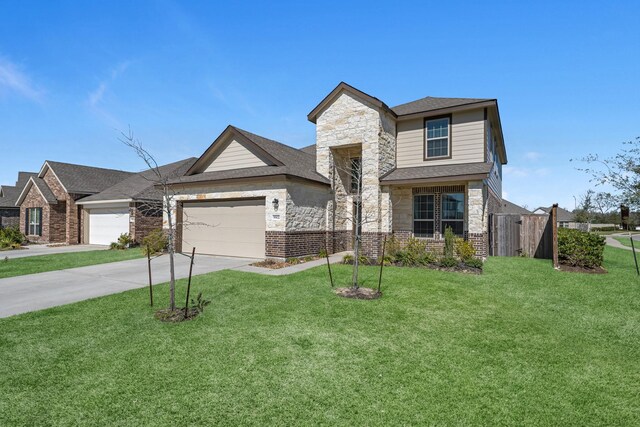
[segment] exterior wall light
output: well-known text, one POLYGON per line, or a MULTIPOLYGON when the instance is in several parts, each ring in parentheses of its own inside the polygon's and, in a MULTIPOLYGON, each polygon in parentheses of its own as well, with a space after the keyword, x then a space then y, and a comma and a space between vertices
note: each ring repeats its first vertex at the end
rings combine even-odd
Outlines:
POLYGON ((274 198, 272 202, 273 207, 277 212, 279 205, 279 200, 276 198, 274 198))

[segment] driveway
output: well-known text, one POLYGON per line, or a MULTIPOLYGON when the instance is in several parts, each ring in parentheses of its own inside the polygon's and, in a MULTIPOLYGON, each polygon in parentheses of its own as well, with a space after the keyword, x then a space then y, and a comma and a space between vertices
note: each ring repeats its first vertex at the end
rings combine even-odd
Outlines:
POLYGON ((62 253, 79 252, 108 249, 108 246, 100 245, 70 245, 50 247, 44 245, 28 245, 24 247, 25 249, 12 250, 4 251, 0 251, 0 259, 8 258, 11 259, 18 258, 41 255, 57 254, 62 253))
MULTIPOLYGON (((7 317, 13 315, 71 303, 101 296, 118 293, 128 290, 148 286, 147 259, 132 260, 49 272, 0 279, 0 317, 7 317)), ((205 256, 196 255, 193 270, 193 275, 203 274, 216 271, 244 266, 256 261, 251 259, 205 256)), ((165 255, 152 260, 152 276, 154 284, 169 282, 169 257, 165 255)), ((186 256, 176 255, 176 278, 188 278, 189 260, 186 256)))

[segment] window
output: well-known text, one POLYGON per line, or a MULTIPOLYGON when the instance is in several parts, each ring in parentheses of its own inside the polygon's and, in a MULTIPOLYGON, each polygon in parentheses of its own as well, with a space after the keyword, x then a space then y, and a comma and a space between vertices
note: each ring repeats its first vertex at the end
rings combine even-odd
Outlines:
POLYGON ((413 199, 413 228, 414 236, 419 237, 433 237, 435 220, 434 195, 415 195, 413 199))
POLYGON ((42 208, 28 208, 26 211, 27 231, 27 235, 37 236, 41 236, 42 234, 41 220, 42 216, 42 208))
POLYGON ((352 193, 358 193, 362 188, 362 180, 361 169, 362 167, 361 162, 361 158, 357 157, 358 158, 351 158, 351 166, 350 164, 351 170, 350 185, 352 193))
POLYGON ((425 143, 426 144, 425 151, 425 158, 430 159, 428 158, 449 157, 449 145, 450 140, 449 129, 450 119, 446 117, 427 121, 426 120, 425 130, 426 134, 425 143))
POLYGON ((442 194, 442 227, 441 227, 443 234, 447 227, 451 227, 455 235, 463 236, 464 227, 464 193, 453 193, 451 194, 442 194))

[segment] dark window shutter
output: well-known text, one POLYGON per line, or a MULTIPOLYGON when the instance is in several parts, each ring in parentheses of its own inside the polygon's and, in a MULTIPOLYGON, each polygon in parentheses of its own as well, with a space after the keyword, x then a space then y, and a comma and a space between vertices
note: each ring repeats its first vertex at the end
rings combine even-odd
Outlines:
POLYGON ((25 210, 25 228, 24 233, 25 235, 29 235, 29 210, 27 207, 25 210))
POLYGON ((42 208, 38 208, 38 236, 42 236, 42 208))

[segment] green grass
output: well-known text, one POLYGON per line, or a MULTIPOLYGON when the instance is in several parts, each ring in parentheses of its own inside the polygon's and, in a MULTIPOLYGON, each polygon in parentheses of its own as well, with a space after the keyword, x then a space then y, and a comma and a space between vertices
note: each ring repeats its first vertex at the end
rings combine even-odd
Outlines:
MULTIPOLYGON (((520 258, 490 258, 482 276, 414 269, 386 268, 383 298, 373 301, 346 300, 333 295, 329 287, 325 268, 320 267, 291 276, 275 277, 228 271, 194 277, 192 292, 203 291, 213 302, 201 317, 178 325, 156 322, 143 289, 0 320, 0 425, 103 425, 107 426, 200 425, 568 425, 640 425, 640 281, 635 275, 631 252, 608 247, 605 252, 608 275, 591 275, 553 271, 549 261, 520 258)), ((154 287, 157 306, 167 306, 167 285, 154 287)), ((371 286, 376 281, 378 269, 366 266, 361 274, 371 286)), ((345 283, 350 273, 347 266, 334 266, 338 281, 345 283)), ((184 298, 185 282, 179 282, 178 296, 184 298)))
MULTIPOLYGON (((631 243, 629 237, 612 237, 616 240, 625 246, 630 247, 631 247, 631 243)), ((640 249, 640 241, 635 240, 634 243, 636 250, 640 249)))
POLYGON ((0 279, 10 277, 78 267, 128 260, 142 257, 142 251, 138 248, 126 250, 101 250, 43 255, 4 260, 0 253, 0 279))

